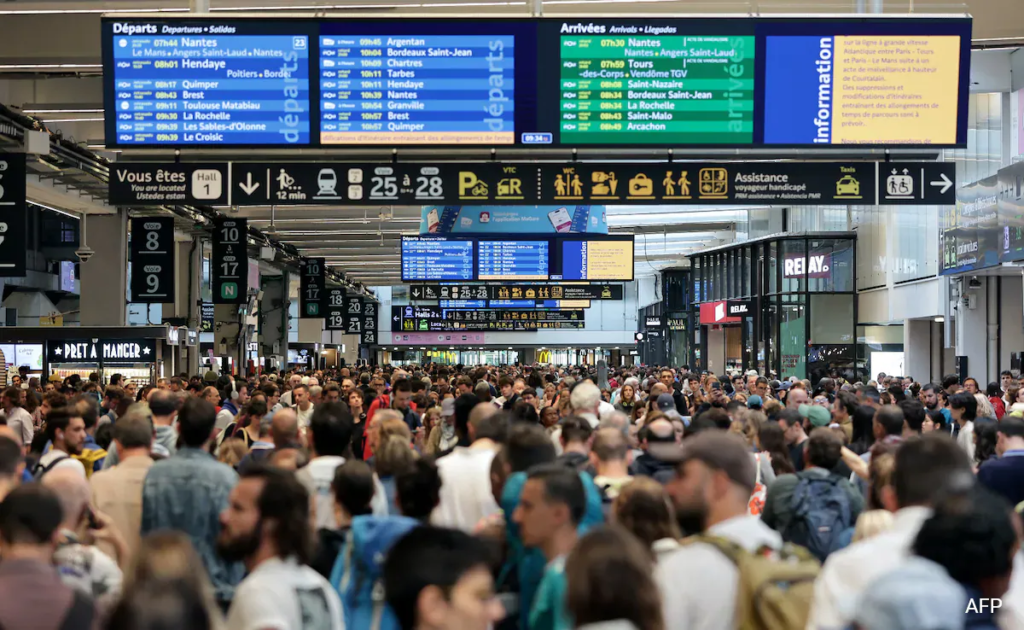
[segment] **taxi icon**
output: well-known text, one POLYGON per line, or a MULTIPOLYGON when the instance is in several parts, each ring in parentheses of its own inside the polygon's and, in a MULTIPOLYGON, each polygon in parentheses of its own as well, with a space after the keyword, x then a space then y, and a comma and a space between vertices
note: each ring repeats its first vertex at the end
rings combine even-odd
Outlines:
POLYGON ((851 175, 845 175, 837 182, 836 189, 836 196, 860 196, 860 183, 851 175))

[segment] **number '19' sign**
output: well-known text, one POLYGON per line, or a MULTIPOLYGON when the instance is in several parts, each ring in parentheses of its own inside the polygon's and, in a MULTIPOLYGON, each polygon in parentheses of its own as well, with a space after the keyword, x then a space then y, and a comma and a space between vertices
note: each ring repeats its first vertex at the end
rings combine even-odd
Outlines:
POLYGON ((211 269, 213 300, 214 304, 246 304, 248 288, 248 268, 246 247, 247 237, 247 219, 219 218, 214 221, 214 230, 212 244, 212 264, 211 269))
POLYGON ((323 318, 325 310, 324 304, 326 299, 326 271, 324 258, 311 258, 303 260, 301 267, 300 288, 300 318, 323 318))
POLYGON ((175 261, 174 242, 174 223, 172 217, 144 217, 131 219, 131 293, 132 301, 138 303, 170 303, 174 301, 174 289, 173 285, 175 261))

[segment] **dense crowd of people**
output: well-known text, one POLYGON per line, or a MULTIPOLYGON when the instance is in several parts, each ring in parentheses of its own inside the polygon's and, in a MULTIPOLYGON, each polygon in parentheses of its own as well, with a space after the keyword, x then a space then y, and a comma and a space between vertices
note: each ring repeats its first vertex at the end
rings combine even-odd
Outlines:
POLYGON ((220 630, 572 630, 780 630, 784 628, 886 630, 1024 629, 1024 530, 1024 390, 1010 371, 982 390, 978 381, 950 376, 935 384, 881 374, 871 382, 773 380, 752 372, 721 375, 650 367, 456 366, 428 364, 271 373, 245 379, 212 373, 132 384, 116 373, 104 387, 96 376, 13 383, 0 397, 0 629, 220 630))

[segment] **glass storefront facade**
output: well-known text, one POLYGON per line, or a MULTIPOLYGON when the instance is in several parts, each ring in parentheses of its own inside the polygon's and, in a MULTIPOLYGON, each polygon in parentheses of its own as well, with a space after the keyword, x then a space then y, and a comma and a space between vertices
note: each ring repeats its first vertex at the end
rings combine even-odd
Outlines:
POLYGON ((863 371, 856 354, 856 234, 830 232, 778 235, 702 252, 690 257, 690 291, 680 294, 689 297, 687 362, 678 362, 700 370, 753 369, 782 378, 793 376, 816 380, 836 372, 849 378, 863 371))

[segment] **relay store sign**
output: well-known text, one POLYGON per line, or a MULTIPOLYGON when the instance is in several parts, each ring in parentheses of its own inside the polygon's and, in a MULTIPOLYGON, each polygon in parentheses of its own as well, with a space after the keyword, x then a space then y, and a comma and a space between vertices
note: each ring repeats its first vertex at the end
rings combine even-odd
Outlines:
POLYGON ((801 278, 805 275, 809 278, 831 278, 831 254, 813 254, 806 256, 799 254, 785 255, 783 269, 783 278, 801 278))
POLYGON ((155 361, 156 353, 156 341, 152 339, 95 340, 86 340, 48 341, 46 345, 47 362, 53 364, 82 363, 150 363, 155 361))
POLYGON ((741 323, 744 317, 750 317, 753 313, 753 306, 751 302, 747 301, 721 301, 717 302, 704 303, 700 305, 700 324, 705 325, 741 323))

